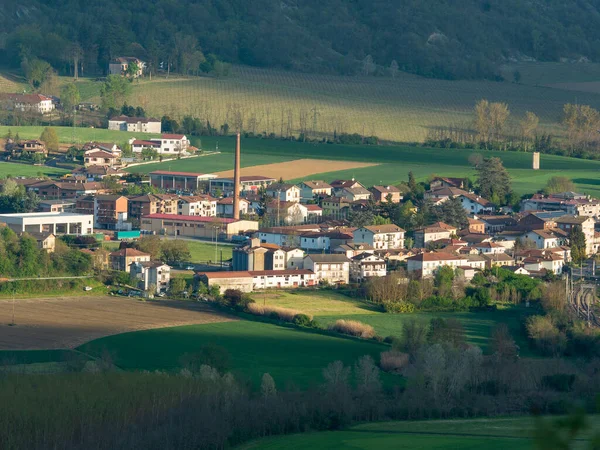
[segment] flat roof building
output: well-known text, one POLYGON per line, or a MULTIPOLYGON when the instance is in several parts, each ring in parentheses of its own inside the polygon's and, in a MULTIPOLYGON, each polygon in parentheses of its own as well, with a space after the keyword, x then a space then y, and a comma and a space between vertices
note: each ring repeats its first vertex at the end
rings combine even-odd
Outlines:
POLYGON ((150 214, 142 217, 141 224, 141 229, 145 231, 164 235, 194 237, 215 239, 215 235, 221 238, 225 237, 229 239, 233 236, 248 231, 258 231, 258 222, 250 220, 238 220, 226 218, 194 216, 173 214, 150 214))
POLYGON ((24 232, 51 233, 55 235, 62 234, 66 234, 85 235, 93 233, 93 224, 94 216, 91 214, 81 214, 65 212, 38 212, 36 213, 4 214, 0 214, 0 222, 4 222, 10 228, 17 233, 24 232))
POLYGON ((180 191, 196 191, 201 189, 205 185, 208 189, 208 181, 217 177, 216 175, 184 172, 164 171, 155 171, 150 173, 149 172, 150 184, 155 187, 167 190, 180 191))

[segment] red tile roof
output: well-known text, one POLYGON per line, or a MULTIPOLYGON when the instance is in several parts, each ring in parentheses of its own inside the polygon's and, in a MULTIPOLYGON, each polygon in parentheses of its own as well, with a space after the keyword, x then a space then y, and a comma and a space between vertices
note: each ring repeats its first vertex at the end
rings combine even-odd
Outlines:
POLYGON ((188 222, 212 222, 224 224, 235 223, 237 220, 229 218, 210 217, 192 216, 187 215, 167 214, 163 214, 157 213, 143 216, 143 219, 153 219, 172 220, 188 222))

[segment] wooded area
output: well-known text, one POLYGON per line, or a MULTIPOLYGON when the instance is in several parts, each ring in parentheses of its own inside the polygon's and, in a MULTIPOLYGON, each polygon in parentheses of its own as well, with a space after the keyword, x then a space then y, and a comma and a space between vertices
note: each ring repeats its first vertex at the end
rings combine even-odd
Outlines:
POLYGON ((541 61, 557 61, 561 58, 600 60, 600 46, 596 31, 600 24, 600 17, 588 13, 599 6, 598 0, 590 0, 566 4, 557 0, 528 3, 512 0, 501 2, 472 0, 461 2, 460 9, 450 4, 406 0, 308 1, 298 3, 263 0, 248 2, 233 0, 171 2, 167 0, 117 2, 113 0, 94 0, 83 2, 72 0, 6 0, 0 7, 0 15, 8 35, 0 55, 14 67, 19 67, 24 59, 40 58, 47 61, 61 73, 106 74, 109 60, 118 56, 137 56, 148 62, 151 70, 163 69, 188 74, 203 72, 212 61, 214 70, 221 70, 208 55, 215 54, 219 60, 263 67, 277 67, 296 70, 349 74, 386 74, 393 76, 400 70, 441 78, 500 78, 497 63, 525 56, 541 61))

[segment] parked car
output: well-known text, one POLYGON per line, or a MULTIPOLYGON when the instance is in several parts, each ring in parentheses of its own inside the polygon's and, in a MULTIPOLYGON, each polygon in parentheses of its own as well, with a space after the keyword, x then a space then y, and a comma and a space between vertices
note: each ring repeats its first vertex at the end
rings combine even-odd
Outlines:
POLYGON ((186 267, 185 265, 185 270, 195 270, 195 266, 191 265, 187 265, 186 267))
POLYGON ((161 292, 156 295, 159 297, 165 297, 166 293, 165 295, 165 292, 161 292))
POLYGON ((85 286, 84 289, 84 291, 91 291, 93 288, 90 286, 85 286))

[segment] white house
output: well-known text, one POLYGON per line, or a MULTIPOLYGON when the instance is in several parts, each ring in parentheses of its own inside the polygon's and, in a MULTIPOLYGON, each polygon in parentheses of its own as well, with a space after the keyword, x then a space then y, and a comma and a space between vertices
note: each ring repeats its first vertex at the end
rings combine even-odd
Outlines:
POLYGON ((117 116, 108 120, 108 130, 114 130, 131 132, 150 133, 156 133, 158 134, 162 132, 161 127, 161 122, 159 119, 139 117, 117 116))
POLYGON ((304 232, 300 237, 300 247, 307 251, 329 251, 331 247, 331 242, 327 232, 304 232))
POLYGON ((592 217, 584 216, 575 217, 570 215, 566 215, 553 219, 557 227, 565 232, 569 234, 574 227, 579 227, 585 236, 586 244, 586 253, 589 255, 595 253, 594 249, 595 233, 595 221, 592 217))
POLYGON ((267 206, 267 212, 278 219, 280 223, 283 222, 289 225, 294 225, 301 224, 307 221, 308 213, 307 206, 300 203, 291 201, 283 201, 274 199, 267 206))
POLYGON ((399 249, 404 247, 404 240, 405 230, 393 224, 387 224, 383 225, 376 225, 359 228, 353 232, 354 239, 354 243, 359 244, 363 243, 372 246, 375 250, 386 249, 399 249))
POLYGON ((337 193, 336 195, 345 199, 351 202, 363 200, 369 200, 372 195, 370 191, 363 187, 354 187, 344 188, 337 193))
POLYGON ((14 110, 17 111, 26 112, 30 111, 42 114, 47 114, 53 111, 55 108, 52 98, 39 94, 0 94, 0 109, 14 110))
POLYGON ((332 192, 332 186, 324 181, 320 180, 316 180, 312 181, 304 181, 298 184, 300 191, 300 195, 301 201, 305 202, 313 200, 317 196, 331 196, 332 192))
POLYGON ((362 253, 353 257, 352 256, 350 267, 350 276, 353 281, 361 282, 369 278, 376 277, 382 277, 387 275, 387 265, 385 260, 373 254, 367 253, 362 253))
POLYGON ((458 196, 464 209, 470 214, 489 214, 493 213, 494 209, 494 205, 489 201, 475 194, 471 193, 464 193, 458 196))
POLYGON ((526 270, 530 272, 535 271, 539 271, 543 269, 550 271, 556 274, 562 274, 564 263, 564 259, 559 255, 555 253, 550 253, 541 257, 531 257, 525 258, 523 262, 523 266, 526 270))
POLYGON ((300 248, 286 248, 285 251, 286 265, 286 269, 290 270, 297 269, 304 269, 304 262, 305 252, 300 248))
POLYGON ((454 269, 465 264, 465 259, 457 255, 440 252, 433 252, 429 253, 422 253, 407 259, 407 271, 417 273, 420 277, 424 278, 433 276, 438 269, 443 266, 448 266, 454 269))
POLYGON ((325 282, 331 284, 349 284, 349 270, 350 260, 345 255, 335 254, 309 254, 304 259, 304 269, 310 270, 315 273, 318 282, 325 282))
POLYGON ((140 140, 133 138, 129 140, 133 152, 137 153, 141 153, 143 149, 148 148, 155 150, 160 154, 168 154, 175 155, 188 152, 190 149, 190 143, 187 137, 181 134, 162 134, 160 139, 140 140))
POLYGON ((323 214, 323 210, 319 205, 313 204, 306 204, 303 206, 305 206, 307 213, 306 221, 313 223, 315 223, 319 221, 323 214))
POLYGON ((181 215, 191 216, 212 217, 217 216, 217 199, 214 198, 208 195, 199 195, 197 196, 183 196, 178 199, 178 214, 181 215))
POLYGON ((482 242, 473 246, 482 254, 498 254, 505 253, 506 249, 506 246, 493 242, 482 242))
POLYGON ((297 185, 282 183, 273 183, 266 188, 266 194, 271 197, 277 199, 282 202, 300 202, 300 190, 297 185))
POLYGON ((130 266, 130 274, 138 280, 138 287, 144 291, 148 290, 152 284, 155 288, 155 293, 159 293, 168 290, 170 279, 170 266, 159 261, 144 261, 140 262, 133 262, 130 266))
POLYGON ((564 231, 557 229, 546 229, 544 230, 532 230, 522 235, 522 239, 535 243, 537 249, 544 249, 558 247, 566 244, 568 235, 564 231))
POLYGON ((270 288, 275 289, 295 288, 313 286, 317 284, 316 274, 312 271, 299 269, 300 270, 281 270, 275 271, 271 270, 259 271, 235 271, 198 273, 197 275, 201 282, 205 282, 210 287, 215 285, 219 286, 221 295, 228 289, 237 289, 247 293, 256 290, 266 289, 270 288))

